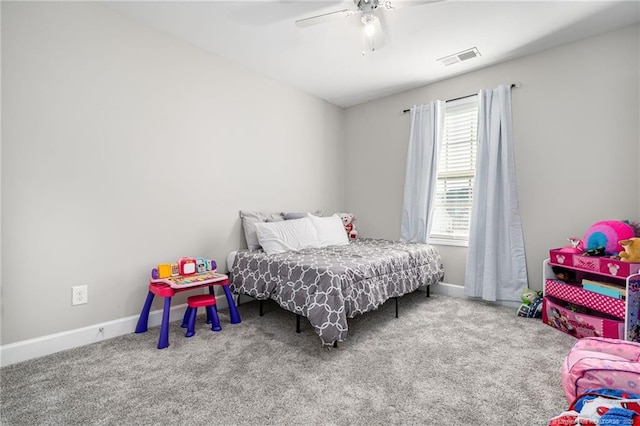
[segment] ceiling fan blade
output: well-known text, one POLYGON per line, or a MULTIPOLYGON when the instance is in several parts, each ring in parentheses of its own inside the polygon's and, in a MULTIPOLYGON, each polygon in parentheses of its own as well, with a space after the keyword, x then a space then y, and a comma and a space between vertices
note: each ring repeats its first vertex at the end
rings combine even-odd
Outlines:
POLYGON ((380 2, 380 6, 387 10, 393 10, 412 6, 416 6, 444 1, 445 0, 386 0, 380 2))
POLYGON ((352 16, 356 11, 345 9, 340 11, 330 12, 325 14, 317 15, 312 17, 300 19, 295 21, 296 26, 303 28, 322 23, 336 19, 336 18, 352 16))

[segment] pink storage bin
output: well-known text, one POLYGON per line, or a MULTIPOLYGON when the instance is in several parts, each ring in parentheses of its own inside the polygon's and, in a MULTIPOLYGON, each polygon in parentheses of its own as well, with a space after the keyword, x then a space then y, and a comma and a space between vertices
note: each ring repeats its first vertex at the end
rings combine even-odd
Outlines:
POLYGON ((571 303, 582 306, 620 318, 625 318, 625 301, 597 293, 586 290, 579 286, 566 284, 557 280, 547 279, 545 285, 545 295, 556 297, 571 303))
POLYGON ((630 262, 624 262, 608 258, 602 258, 600 264, 600 272, 603 274, 624 278, 634 274, 640 273, 640 263, 630 262))
POLYGON ((543 305, 542 314, 543 322, 559 330, 578 338, 591 337, 624 338, 624 320, 616 320, 588 314, 575 312, 565 308, 561 302, 546 295, 543 299, 543 305))
POLYGON ((563 252, 561 248, 550 249, 550 262, 552 265, 568 267, 584 271, 593 272, 614 277, 625 278, 633 274, 640 273, 640 263, 630 262, 624 262, 607 257, 585 256, 567 252, 563 252))
POLYGON ((600 257, 584 256, 573 254, 573 262, 574 268, 586 271, 599 272, 601 271, 601 260, 605 258, 600 257))
POLYGON ((573 267, 573 253, 564 252, 559 248, 557 249, 550 249, 550 263, 555 265, 569 267, 573 267))
POLYGON ((562 368, 562 382, 566 398, 570 403, 574 401, 577 395, 582 394, 588 389, 611 388, 634 393, 640 393, 640 343, 630 342, 622 340, 597 337, 587 337, 576 342, 567 356, 562 368))

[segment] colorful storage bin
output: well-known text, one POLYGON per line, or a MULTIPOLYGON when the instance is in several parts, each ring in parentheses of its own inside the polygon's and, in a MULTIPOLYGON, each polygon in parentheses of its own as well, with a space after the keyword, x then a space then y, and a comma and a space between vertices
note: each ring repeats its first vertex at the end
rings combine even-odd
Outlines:
POLYGON ((566 284, 553 279, 547 279, 545 285, 545 295, 555 297, 577 305, 588 307, 597 311, 620 318, 625 318, 625 300, 615 298, 586 290, 579 286, 566 284))
POLYGON ((543 311, 542 309, 543 322, 559 330, 578 338, 589 337, 602 337, 624 339, 624 320, 612 319, 600 316, 591 315, 587 313, 575 312, 566 308, 566 302, 551 296, 545 296, 543 299, 543 311))
POLYGON ((579 254, 564 252, 559 248, 550 250, 550 263, 553 265, 569 267, 569 268, 602 274, 616 277, 625 278, 633 274, 640 273, 640 263, 628 262, 624 262, 607 257, 585 256, 579 254))

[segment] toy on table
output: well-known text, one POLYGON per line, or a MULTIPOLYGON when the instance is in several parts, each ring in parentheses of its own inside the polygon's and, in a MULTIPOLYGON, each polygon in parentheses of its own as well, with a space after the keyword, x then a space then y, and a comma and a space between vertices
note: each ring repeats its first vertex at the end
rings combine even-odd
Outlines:
POLYGON ((158 278, 166 278, 171 276, 171 264, 166 263, 164 264, 159 264, 157 268, 158 276, 158 278))
POLYGON ((358 235, 354 222, 356 219, 355 215, 351 213, 336 213, 341 219, 343 223, 345 230, 347 234, 350 239, 356 239, 358 235))
POLYGON ((209 282, 222 281, 229 278, 225 275, 210 271, 206 271, 206 272, 188 275, 189 276, 184 276, 172 277, 156 281, 162 283, 167 284, 173 288, 181 288, 200 285, 204 283, 209 282))
POLYGON ((534 291, 528 288, 525 288, 521 296, 522 303, 518 309, 517 314, 518 316, 530 318, 540 318, 542 315, 542 303, 543 295, 541 291, 534 291))
POLYGON ((619 252, 620 260, 626 262, 640 262, 640 238, 635 237, 617 242, 622 246, 624 250, 619 252))
POLYGON ((151 274, 151 279, 156 280, 189 276, 208 272, 217 273, 217 265, 215 260, 201 257, 194 258, 188 257, 182 257, 175 263, 160 263, 157 267, 152 269, 151 274))
POLYGON ((180 275, 191 275, 196 273, 196 262, 194 258, 187 257, 183 257, 178 260, 179 269, 180 271, 180 275))
POLYGON ((207 270, 207 263, 208 263, 203 257, 199 257, 195 259, 196 268, 196 272, 199 273, 206 272, 207 270))

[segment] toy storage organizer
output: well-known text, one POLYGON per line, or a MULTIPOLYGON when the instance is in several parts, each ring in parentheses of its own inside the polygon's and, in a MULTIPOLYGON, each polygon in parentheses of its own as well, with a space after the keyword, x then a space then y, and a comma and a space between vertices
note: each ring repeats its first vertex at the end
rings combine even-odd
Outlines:
POLYGON ((552 249, 550 253, 550 258, 544 261, 543 310, 543 322, 562 331, 578 338, 596 336, 623 339, 633 341, 640 341, 640 263, 621 262, 607 257, 592 257, 563 252, 559 249, 552 249), (626 293, 626 298, 614 297, 585 289, 581 286, 584 279, 611 284, 619 287, 622 293, 626 293), (554 269, 564 274, 563 280, 557 279, 554 269))

